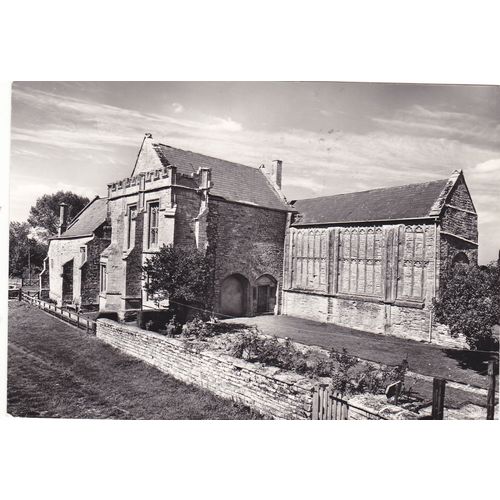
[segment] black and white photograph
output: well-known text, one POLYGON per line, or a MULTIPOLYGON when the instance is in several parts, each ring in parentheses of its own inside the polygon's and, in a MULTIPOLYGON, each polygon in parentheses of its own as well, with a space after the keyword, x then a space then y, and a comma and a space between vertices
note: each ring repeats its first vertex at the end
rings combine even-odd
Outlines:
POLYGON ((497 86, 303 82, 14 82, 12 89, 11 216, 9 239, 9 338, 8 413, 21 417, 136 419, 296 419, 313 420, 498 419, 499 217, 500 154, 497 86))
POLYGON ((490 0, 405 2, 244 0, 116 1, 19 0, 0 4, 0 263, 0 496, 9 500, 169 499, 278 500, 345 498, 377 500, 469 499, 498 497, 500 306, 500 66, 498 62, 498 5, 490 0))

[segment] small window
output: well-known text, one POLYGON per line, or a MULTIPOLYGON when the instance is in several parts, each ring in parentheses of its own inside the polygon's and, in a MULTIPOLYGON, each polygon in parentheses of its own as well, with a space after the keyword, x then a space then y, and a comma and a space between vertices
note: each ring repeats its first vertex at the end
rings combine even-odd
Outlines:
POLYGON ((149 247, 158 247, 158 240, 159 206, 159 202, 149 203, 149 247))
POLYGON ((101 264, 100 267, 100 292, 106 292, 107 286, 107 267, 105 264, 101 264))

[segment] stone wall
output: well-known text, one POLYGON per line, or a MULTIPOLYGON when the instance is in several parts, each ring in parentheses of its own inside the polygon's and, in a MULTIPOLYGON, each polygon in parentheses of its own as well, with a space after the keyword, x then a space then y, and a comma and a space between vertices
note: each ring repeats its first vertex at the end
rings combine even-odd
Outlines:
POLYGON ((53 239, 49 243, 47 267, 50 274, 49 285, 49 298, 56 301, 59 306, 62 305, 63 267, 70 260, 74 259, 73 272, 73 299, 76 303, 80 303, 81 277, 81 271, 80 267, 82 263, 81 248, 86 246, 93 237, 82 237, 84 238, 53 239))
POLYGON ((440 244, 441 270, 444 271, 452 266, 453 260, 459 253, 465 254, 470 264, 477 264, 478 254, 478 247, 476 243, 478 242, 478 221, 472 201, 463 181, 461 179, 456 185, 450 196, 448 202, 445 206, 441 219, 441 237, 440 244))
POLYGON ((110 243, 110 239, 96 236, 86 244, 87 252, 86 262, 81 267, 81 305, 86 306, 99 304, 100 276, 99 270, 100 260, 100 256, 102 252, 110 243))
MULTIPOLYGON (((307 228, 291 227, 287 234, 285 265, 285 285, 282 310, 284 314, 335 324, 374 333, 387 334, 419 341, 443 342, 443 332, 433 335, 431 328, 431 303, 437 287, 439 269, 435 262, 436 248, 436 229, 433 224, 426 223, 400 224, 320 228, 307 228)), ((447 343, 461 347, 463 342, 450 338, 447 343)))
POLYGON ((253 292, 258 278, 264 275, 271 275, 277 283, 278 312, 280 307, 283 261, 283 253, 287 216, 287 212, 273 210, 223 201, 219 199, 210 198, 207 225, 207 235, 209 251, 213 257, 215 282, 214 299, 216 307, 220 310, 220 301, 221 283, 228 275, 239 274, 245 277, 249 283, 249 315, 255 314, 256 306, 253 292))
POLYGON ((267 416, 280 419, 310 419, 313 383, 301 376, 290 373, 278 374, 278 368, 263 367, 214 351, 193 352, 185 348, 181 340, 164 337, 158 334, 104 319, 99 319, 97 323, 97 337, 123 352, 146 362, 184 382, 205 388, 220 396, 246 405, 267 416))
MULTIPOLYGON (((96 336, 101 340, 127 354, 142 360, 181 381, 204 388, 220 396, 246 405, 269 417, 276 419, 311 419, 312 399, 317 382, 291 372, 286 372, 274 367, 268 367, 234 358, 216 350, 205 350, 197 352, 186 347, 181 340, 165 337, 156 333, 100 318, 97 322, 96 336)), ((364 395, 347 399, 349 419, 400 419, 417 418, 414 414, 388 403, 379 397, 364 395)))

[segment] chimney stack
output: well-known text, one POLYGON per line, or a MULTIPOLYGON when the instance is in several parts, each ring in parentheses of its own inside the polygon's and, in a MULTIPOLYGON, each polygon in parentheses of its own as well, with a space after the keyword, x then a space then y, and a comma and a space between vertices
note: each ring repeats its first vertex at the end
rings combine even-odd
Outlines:
POLYGON ((201 167, 199 172, 200 176, 200 189, 206 190, 210 188, 211 184, 211 172, 210 168, 205 167, 201 167))
POLYGON ((61 203, 59 204, 60 210, 59 220, 58 231, 58 236, 62 236, 60 235, 65 231, 67 227, 68 211, 68 205, 65 203, 61 203))
POLYGON ((273 160, 272 163, 271 173, 271 177, 275 184, 281 189, 282 185, 282 160, 273 160))

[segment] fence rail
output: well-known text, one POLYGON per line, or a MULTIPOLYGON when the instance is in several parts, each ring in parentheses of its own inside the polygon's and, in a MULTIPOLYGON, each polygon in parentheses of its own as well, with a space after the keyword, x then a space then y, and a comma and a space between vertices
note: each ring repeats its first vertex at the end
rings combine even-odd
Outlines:
POLYGON ((81 315, 77 312, 70 311, 51 303, 40 300, 36 295, 30 295, 29 293, 21 292, 21 299, 37 307, 43 311, 56 317, 74 326, 86 331, 86 333, 95 335, 96 331, 96 322, 93 320, 81 315))

